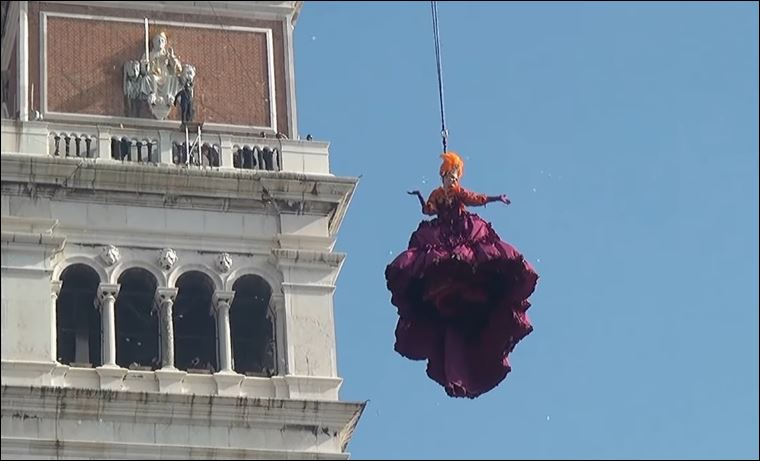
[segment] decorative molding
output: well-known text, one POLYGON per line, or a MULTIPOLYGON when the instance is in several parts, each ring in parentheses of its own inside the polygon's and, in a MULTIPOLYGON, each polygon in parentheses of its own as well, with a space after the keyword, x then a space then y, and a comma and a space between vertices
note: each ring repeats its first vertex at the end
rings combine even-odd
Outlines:
POLYGON ((221 17, 267 20, 281 20, 288 17, 293 17, 295 22, 303 5, 303 1, 269 1, 252 3, 233 1, 216 1, 211 9, 207 2, 187 1, 135 1, 125 2, 103 1, 83 1, 59 1, 55 3, 110 9, 131 9, 143 15, 152 11, 164 13, 171 13, 201 15, 207 15, 214 18, 218 22, 221 17))
POLYGON ((48 87, 47 83, 48 79, 48 69, 47 65, 48 49, 47 39, 48 33, 46 16, 44 11, 41 11, 39 18, 39 35, 38 39, 39 49, 39 66, 40 78, 39 83, 40 99, 37 103, 40 108, 39 112, 41 113, 43 120, 48 110, 48 87))
POLYGON ((286 94, 288 117, 288 133, 290 138, 295 139, 299 139, 298 127, 295 79, 294 52, 294 42, 293 29, 291 20, 287 20, 282 23, 285 58, 286 89, 285 87, 286 94))
POLYGON ((97 260, 86 255, 78 254, 73 255, 64 255, 63 259, 55 264, 53 268, 52 280, 59 280, 64 270, 70 266, 76 264, 85 264, 94 270, 97 274, 101 283, 106 283, 110 280, 107 273, 102 264, 100 264, 97 260))
MULTIPOLYGON (((99 241, 112 241, 125 248, 130 247, 143 249, 150 248, 155 248, 156 241, 160 239, 171 239, 173 248, 177 251, 189 250, 195 252, 198 248, 198 241, 197 236, 189 235, 172 235, 170 231, 165 233, 153 231, 135 232, 125 236, 120 229, 107 229, 95 227, 75 228, 66 226, 61 228, 61 232, 66 235, 67 245, 90 245, 99 241), (93 239, 93 235, 97 235, 97 239, 93 239)), ((204 250, 213 251, 229 250, 239 254, 246 254, 265 258, 270 255, 273 240, 269 238, 233 237, 228 235, 212 234, 204 234, 204 250)), ((114 271, 120 266, 128 267, 133 261, 121 261, 114 271)), ((156 265, 156 271, 160 271, 156 265)))
POLYGON ((282 248, 292 248, 330 252, 332 251, 336 242, 335 236, 326 237, 307 235, 281 234, 283 233, 275 235, 281 249, 282 248))
MULTIPOLYGON (((163 287, 167 286, 167 279, 165 274, 154 261, 149 263, 147 251, 154 253, 154 248, 136 247, 129 245, 124 245, 125 249, 132 253, 132 257, 127 260, 122 259, 118 264, 110 269, 109 283, 118 283, 119 278, 128 270, 133 269, 141 269, 146 271, 154 276, 159 287, 163 287), (139 254, 147 259, 137 259, 135 256, 135 250, 143 250, 143 254, 139 254)), ((94 229, 90 231, 90 242, 85 242, 77 244, 72 243, 72 251, 82 251, 87 252, 86 248, 90 245, 92 240, 100 241, 104 240, 108 240, 107 236, 101 235, 94 229), (94 240, 93 235, 98 236, 94 240)), ((156 236, 154 233, 154 243, 156 236)))
MULTIPOLYGON (((282 172, 254 170, 220 170, 182 169, 167 165, 157 165, 127 164, 115 161, 87 161, 35 155, 11 154, 3 153, 2 160, 4 195, 11 191, 7 189, 12 183, 29 184, 29 170, 37 172, 34 177, 38 195, 43 195, 45 186, 52 186, 54 190, 65 189, 67 199, 76 199, 75 190, 87 191, 83 201, 100 203, 98 192, 108 192, 110 199, 116 199, 119 193, 140 194, 142 201, 137 203, 133 200, 124 202, 133 205, 156 206, 164 207, 167 194, 174 197, 178 208, 182 208, 179 198, 198 197, 201 204, 206 199, 224 207, 218 211, 251 210, 254 204, 260 209, 271 209, 276 212, 271 202, 276 201, 281 213, 288 209, 287 201, 305 201, 313 208, 320 204, 335 205, 347 200, 355 186, 357 179, 289 172, 282 172), (149 202, 151 194, 160 194, 161 205, 149 202), (315 184, 319 184, 319 193, 313 194, 315 184)), ((319 214, 319 207, 311 213, 319 214)))
POLYGON ((52 386, 51 376, 59 365, 55 362, 51 361, 46 362, 22 361, 2 360, 2 386, 52 386))
POLYGON ((179 278, 184 274, 191 271, 195 271, 200 272, 206 275, 212 283, 214 290, 219 290, 223 288, 224 283, 221 277, 209 266, 200 262, 200 260, 196 260, 199 262, 186 262, 174 268, 169 274, 167 280, 167 286, 175 286, 179 278))
POLYGON ((228 275, 225 280, 225 289, 231 291, 235 283, 242 277, 246 275, 254 275, 262 278, 269 286, 273 290, 272 297, 277 296, 278 288, 282 281, 282 272, 276 267, 268 261, 264 262, 267 257, 271 258, 271 246, 265 255, 260 255, 261 259, 254 264, 247 264, 237 268, 228 275))
MULTIPOLYGON (((59 412, 57 405, 63 399, 69 399, 73 404, 66 410, 67 417, 73 419, 96 418, 105 411, 112 415, 134 418, 136 405, 141 404, 152 410, 140 416, 143 424, 164 423, 169 417, 174 424, 189 424, 194 425, 198 423, 198 406, 213 403, 211 418, 215 424, 236 424, 240 422, 241 400, 247 401, 246 415, 260 424, 280 427, 284 424, 296 424, 304 420, 318 420, 329 427, 344 427, 354 412, 363 407, 365 403, 291 398, 282 400, 269 398, 241 397, 237 396, 199 395, 189 392, 180 394, 176 393, 113 392, 105 389, 93 389, 83 392, 81 388, 8 385, 3 388, 3 409, 23 407, 31 414, 54 419, 59 412), (73 405, 75 401, 103 400, 105 405, 73 405), (43 393, 47 398, 40 398, 43 393)), ((291 379, 289 384, 307 385, 308 380, 333 382, 336 378, 321 378, 301 377, 295 381, 291 379)), ((96 370, 88 370, 95 374, 96 370)))
POLYGON ((58 459, 62 458, 81 459, 156 459, 159 452, 161 459, 253 459, 282 460, 304 459, 321 460, 347 460, 351 457, 348 453, 324 452, 316 452, 312 450, 282 450, 239 448, 216 447, 153 443, 136 443, 42 439, 11 437, 2 437, 3 455, 14 456, 42 459, 58 459))
POLYGON ((282 285, 283 291, 287 294, 302 294, 306 293, 317 294, 330 294, 334 292, 336 288, 336 285, 324 284, 315 284, 293 283, 284 282, 282 285))
POLYGON ((301 268, 309 266, 322 269, 325 268, 332 268, 339 269, 347 254, 338 252, 329 252, 300 249, 274 248, 272 253, 279 267, 296 267, 301 268))
MULTIPOLYGON (((167 130, 176 133, 182 122, 178 120, 159 120, 147 118, 135 118, 87 114, 61 113, 48 111, 45 115, 45 121, 60 124, 94 125, 116 129, 126 131, 138 129, 151 130, 167 130)), ((276 132, 273 128, 262 126, 247 126, 208 122, 203 124, 204 140, 210 136, 228 135, 243 136, 250 136, 252 132, 257 134, 263 132, 273 137, 276 132)), ((261 140, 270 138, 257 138, 256 144, 261 140)), ((254 144, 253 141, 247 144, 254 144)))
POLYGON ((9 246, 19 246, 42 247, 53 248, 53 253, 57 253, 62 250, 67 238, 63 236, 34 233, 0 231, 0 240, 9 246))
POLYGON ((59 219, 55 219, 36 217, 26 217, 3 215, 0 219, 0 225, 3 231, 17 231, 31 233, 36 233, 51 234, 55 230, 59 223, 59 219))

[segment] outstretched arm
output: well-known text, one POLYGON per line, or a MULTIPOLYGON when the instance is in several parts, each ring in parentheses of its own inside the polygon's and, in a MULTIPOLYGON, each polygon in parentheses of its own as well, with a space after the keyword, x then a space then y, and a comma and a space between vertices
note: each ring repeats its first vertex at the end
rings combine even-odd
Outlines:
POLYGON ((418 199, 422 208, 422 213, 426 215, 436 215, 437 211, 433 202, 431 193, 431 198, 426 203, 420 191, 418 189, 413 191, 407 191, 408 194, 417 196, 418 199))
POLYGON ((463 189, 462 190, 462 199, 463 203, 467 206, 481 206, 489 203, 498 201, 506 204, 510 204, 511 202, 506 195, 492 196, 488 196, 484 194, 480 194, 476 193, 463 189))
POLYGON ((410 191, 406 192, 410 195, 418 196, 417 197, 421 205, 423 208, 425 204, 424 199, 420 191, 419 190, 413 190, 415 191, 410 191))
POLYGON ((488 195, 486 204, 487 203, 498 201, 508 205, 511 204, 511 200, 504 194, 497 196, 489 196, 488 195))

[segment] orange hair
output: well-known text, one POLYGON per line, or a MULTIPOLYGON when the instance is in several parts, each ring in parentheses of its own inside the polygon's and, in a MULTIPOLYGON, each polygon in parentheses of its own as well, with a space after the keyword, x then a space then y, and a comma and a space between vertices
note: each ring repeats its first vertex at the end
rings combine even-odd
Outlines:
POLYGON ((444 176, 447 172, 457 169, 459 172, 459 176, 463 176, 464 164, 461 158, 454 152, 446 152, 441 155, 441 157, 443 160, 439 172, 440 176, 444 176))

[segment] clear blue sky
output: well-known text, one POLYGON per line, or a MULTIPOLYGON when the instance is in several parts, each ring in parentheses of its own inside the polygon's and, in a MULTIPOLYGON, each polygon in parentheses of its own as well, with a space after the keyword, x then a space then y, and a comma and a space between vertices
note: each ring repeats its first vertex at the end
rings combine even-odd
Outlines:
POLYGON ((339 372, 344 379, 343 400, 370 400, 349 449, 355 459, 448 458, 758 458, 758 3, 506 3, 442 2, 439 7, 451 148, 466 158, 465 187, 490 194, 507 193, 514 203, 476 210, 534 263, 541 276, 530 313, 536 330, 512 354, 513 371, 499 387, 476 400, 451 399, 425 375, 425 362, 410 362, 393 351, 396 314, 385 286, 383 269, 405 246, 421 218, 418 202, 403 192, 417 187, 427 193, 438 184, 439 120, 429 2, 306 2, 296 28, 296 70, 300 131, 331 142, 331 168, 336 175, 363 176, 338 240, 337 249, 348 253, 335 296, 339 372))

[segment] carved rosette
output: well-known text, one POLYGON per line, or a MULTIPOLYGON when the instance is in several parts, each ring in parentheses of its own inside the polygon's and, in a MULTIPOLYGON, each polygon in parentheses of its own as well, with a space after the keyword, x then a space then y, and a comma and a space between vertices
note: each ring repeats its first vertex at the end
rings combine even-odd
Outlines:
POLYGON ((232 261, 231 257, 229 253, 223 252, 217 256, 216 263, 217 268, 220 272, 225 273, 230 270, 232 265, 232 261))
POLYGON ((174 266, 178 259, 176 252, 170 248, 165 248, 160 251, 158 259, 158 264, 163 270, 168 271, 174 266))
POLYGON ((107 267, 116 264, 120 259, 120 252, 118 248, 113 245, 108 244, 102 248, 99 256, 103 262, 107 267))

